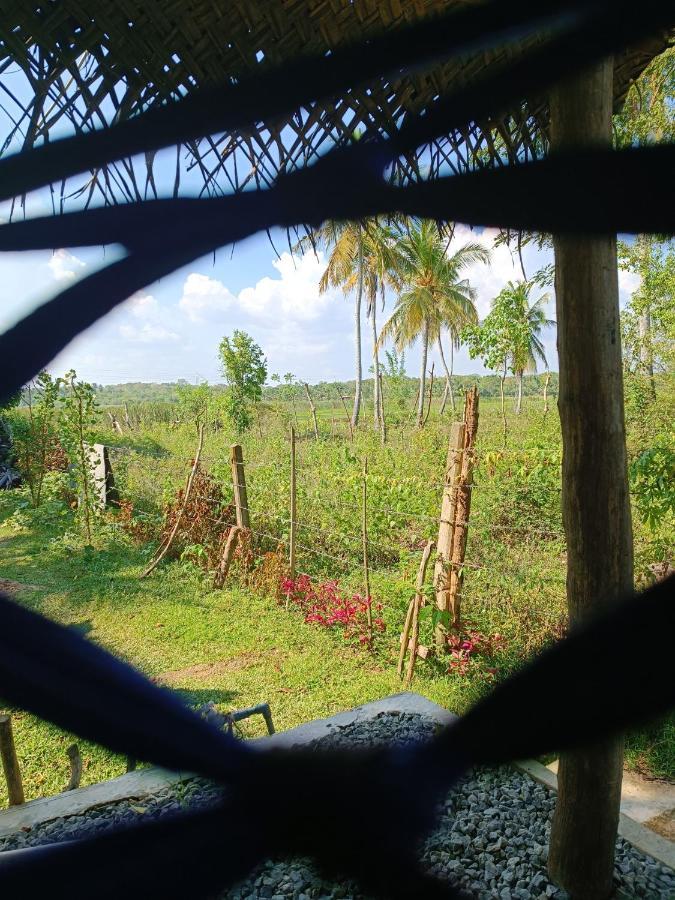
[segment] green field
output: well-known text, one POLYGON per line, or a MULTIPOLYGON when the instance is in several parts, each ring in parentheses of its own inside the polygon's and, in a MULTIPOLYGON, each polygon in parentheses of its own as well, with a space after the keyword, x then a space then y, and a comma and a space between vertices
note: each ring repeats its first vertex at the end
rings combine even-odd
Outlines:
MULTIPOLYGON (((343 592, 362 592, 361 508, 363 459, 368 458, 368 533, 373 601, 381 604, 385 628, 370 651, 344 639, 340 628, 325 629, 305 622, 299 612, 274 598, 271 578, 245 577, 243 562, 236 563, 225 589, 214 591, 204 549, 210 534, 210 513, 181 543, 176 554, 145 580, 138 577, 155 550, 166 505, 184 485, 196 444, 195 423, 141 420, 119 435, 104 414, 93 437, 114 448, 112 462, 122 498, 134 505, 126 514, 109 511, 97 525, 92 546, 85 543, 60 473, 51 476, 45 503, 31 510, 25 488, 0 494, 0 577, 28 586, 16 591, 19 602, 83 633, 198 704, 212 700, 225 711, 269 700, 277 728, 286 728, 403 689, 395 673, 399 635, 425 540, 436 536, 450 418, 439 419, 435 408, 425 429, 418 431, 406 423, 391 427, 385 447, 370 427, 370 408, 353 442, 348 439, 341 406, 320 406, 321 440, 315 442, 306 406, 293 404, 265 402, 243 442, 257 575, 264 553, 276 553, 284 560, 289 533, 290 423, 298 427, 298 567, 317 583, 337 579, 343 592), (129 533, 129 515, 138 535, 129 533)), ((545 417, 540 397, 528 396, 522 416, 509 415, 505 447, 497 399, 481 401, 475 480, 462 607, 470 626, 486 636, 500 635, 490 652, 476 658, 464 673, 449 672, 446 661, 419 662, 413 689, 457 712, 465 711, 490 685, 565 631, 565 545, 560 515, 560 432, 554 403, 545 417)), ((13 711, 14 731, 28 799, 59 792, 68 781, 67 747, 73 738, 21 711, 13 711)), ((675 727, 671 720, 629 739, 628 765, 659 777, 675 777, 675 727)), ((229 455, 234 436, 226 426, 208 425, 201 468, 211 476, 213 520, 232 497, 229 455)), ((636 577, 644 580, 650 564, 668 558, 670 521, 648 528, 635 514, 636 577)), ((630 458, 668 436, 669 409, 664 400, 648 432, 639 416, 629 419, 630 458)), ((84 761, 84 784, 123 773, 125 761, 79 741, 84 761)), ((428 614, 422 620, 422 642, 430 643, 433 622, 428 614)), ((246 734, 260 728, 260 722, 245 725, 246 734)), ((0 807, 6 802, 4 783, 0 783, 0 807)), ((636 675, 643 648, 636 648, 636 675)))

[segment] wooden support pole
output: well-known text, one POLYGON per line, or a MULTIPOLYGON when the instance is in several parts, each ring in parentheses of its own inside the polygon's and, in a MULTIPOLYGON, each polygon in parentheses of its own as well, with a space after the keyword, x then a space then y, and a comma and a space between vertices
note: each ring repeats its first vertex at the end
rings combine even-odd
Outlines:
MULTIPOLYGON (((464 423, 453 423, 450 433, 437 542, 437 554, 434 570, 434 585, 436 596, 436 606, 439 613, 448 613, 450 609, 449 602, 449 585, 450 565, 452 557, 452 542, 455 508, 461 470, 462 453, 464 444, 464 423)), ((442 650, 446 645, 447 626, 439 620, 434 631, 434 642, 437 650, 442 650)))
MULTIPOLYGON (((574 626, 598 612, 602 603, 618 600, 632 590, 633 552, 630 504, 628 491, 619 316, 616 235, 596 237, 567 235, 554 237, 559 369, 559 406, 563 445, 562 506, 567 545, 567 594, 570 622, 574 626)), ((551 832, 548 867, 552 878, 575 898, 606 900, 613 892, 613 870, 623 767, 623 741, 613 738, 561 756, 558 777, 559 792, 551 832)), ((613 64, 611 57, 558 86, 551 97, 551 146, 554 151, 591 146, 612 146, 613 64)), ((584 205, 578 209, 579 224, 584 224, 584 205)))
POLYGON ((454 515, 452 531, 452 544, 448 584, 447 607, 451 614, 453 627, 459 628, 461 620, 461 591, 464 577, 463 568, 465 556, 471 507, 475 441, 478 427, 478 391, 475 386, 467 392, 465 398, 463 451, 454 507, 454 515))
POLYGON ((237 545, 239 539, 243 531, 241 527, 236 525, 231 527, 218 567, 214 576, 214 588, 218 589, 222 588, 226 579, 237 545))
POLYGON ((362 543, 363 553, 364 587, 365 599, 368 604, 367 609, 367 620, 369 635, 372 642, 373 630, 372 607, 370 603, 371 592, 370 590, 369 567, 368 542, 367 519, 367 478, 368 472, 367 457, 364 456, 362 479, 362 543))
POLYGON ((250 519, 247 492, 242 448, 240 444, 235 444, 231 446, 231 465, 233 488, 236 512, 236 521, 238 526, 245 528, 250 528, 250 519))
POLYGON ((316 412, 316 408, 310 393, 309 387, 307 383, 303 382, 304 387, 308 402, 310 407, 313 423, 314 435, 316 440, 319 441, 319 433, 317 417, 316 412))
POLYGON ((295 579, 296 569, 296 545, 297 523, 297 497, 296 474, 296 440, 295 429, 291 426, 290 435, 291 444, 290 453, 290 524, 289 547, 289 573, 291 581, 295 579))
POLYGON ((387 439, 387 431, 384 406, 383 383, 382 373, 378 373, 379 392, 378 396, 379 404, 380 433, 381 439, 381 444, 385 446, 387 439))
POLYGON ((10 714, 0 714, 0 755, 7 785, 9 802, 10 806, 23 804, 25 801, 20 769, 16 752, 10 714))
POLYGON ((413 602, 411 620, 411 637, 410 641, 408 665, 405 680, 405 684, 406 688, 410 687, 413 678, 415 665, 418 653, 419 637, 419 613, 424 599, 423 590, 427 567, 432 550, 434 546, 434 542, 429 540, 424 549, 417 577, 415 596, 413 602))

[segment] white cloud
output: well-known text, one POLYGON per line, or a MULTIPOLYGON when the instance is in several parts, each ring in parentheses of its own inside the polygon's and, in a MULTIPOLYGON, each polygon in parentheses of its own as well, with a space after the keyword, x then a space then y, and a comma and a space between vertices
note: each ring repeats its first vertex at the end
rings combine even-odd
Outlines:
MULTIPOLYGON (((522 279, 523 275, 517 253, 513 253, 505 244, 493 248, 494 241, 499 233, 497 229, 486 228, 480 233, 461 224, 456 227, 453 241, 449 249, 451 254, 468 242, 479 243, 491 251, 491 263, 487 265, 480 263, 476 263, 464 269, 461 274, 468 279, 477 292, 477 309, 481 319, 485 317, 490 310, 490 302, 504 287, 508 281, 522 279)), ((534 272, 550 261, 551 251, 539 251, 534 247, 527 247, 522 251, 527 274, 530 278, 534 272)), ((549 309, 549 317, 552 318, 552 304, 549 309)))
POLYGON ((127 305, 131 313, 135 318, 144 319, 157 319, 159 312, 159 304, 156 298, 151 295, 140 292, 135 294, 127 301, 127 305))
POLYGON ((181 298, 178 305, 191 321, 196 322, 202 321, 226 310, 231 306, 235 298, 221 281, 196 273, 190 273, 185 281, 181 298))
POLYGON ((125 340, 136 343, 143 343, 147 344, 171 342, 179 340, 179 335, 159 323, 146 322, 139 326, 126 324, 119 326, 119 333, 125 340))
POLYGON ((64 249, 56 249, 47 264, 55 280, 59 281, 75 279, 77 270, 86 266, 84 262, 64 249))
POLYGON ((284 252, 281 257, 273 262, 273 266, 279 273, 279 278, 263 277, 252 287, 244 288, 238 295, 239 306, 246 312, 257 317, 289 320, 306 321, 318 318, 331 302, 335 292, 319 293, 319 281, 325 269, 323 254, 316 256, 311 252, 299 257, 293 257, 289 252, 284 252))

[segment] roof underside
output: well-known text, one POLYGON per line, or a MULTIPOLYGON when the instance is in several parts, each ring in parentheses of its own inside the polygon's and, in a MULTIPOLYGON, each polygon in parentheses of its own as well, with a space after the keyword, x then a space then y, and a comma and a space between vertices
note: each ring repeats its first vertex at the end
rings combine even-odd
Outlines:
MULTIPOLYGON (((5 153, 42 143, 46 136, 99 128, 206 85, 233 83, 250 73, 306 55, 323 55, 339 47, 465 4, 464 0, 200 0, 97 0, 96 5, 74 0, 32 2, 6 0, 0 30, 0 86, 7 85, 10 72, 18 65, 26 86, 23 92, 3 90, 5 153)), ((332 146, 349 141, 357 128, 363 134, 392 134, 406 118, 430 107, 440 95, 469 81, 485 68, 502 61, 513 50, 501 48, 387 81, 380 79, 272 122, 261 122, 254 131, 206 136, 183 146, 180 158, 188 169, 197 167, 207 194, 271 183, 279 172, 303 166, 332 146)), ((432 175, 444 168, 457 173, 481 165, 530 158, 545 151, 548 112, 544 100, 524 101, 501 119, 476 123, 466 130, 453 132, 399 163, 403 176, 432 175)), ((615 102, 620 105, 633 78, 666 46, 658 37, 616 59, 615 102)), ((115 178, 93 173, 105 203, 119 199, 115 178)), ((118 164, 116 177, 128 183, 128 174, 118 164)))

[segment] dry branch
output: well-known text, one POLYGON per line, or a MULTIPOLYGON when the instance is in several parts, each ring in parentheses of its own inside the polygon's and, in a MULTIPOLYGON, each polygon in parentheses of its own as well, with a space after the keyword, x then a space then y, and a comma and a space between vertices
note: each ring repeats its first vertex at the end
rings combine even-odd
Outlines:
POLYGON ((150 574, 164 557, 170 548, 177 532, 190 496, 193 482, 198 468, 204 439, 204 425, 201 424, 199 430, 199 436, 197 449, 192 468, 187 483, 182 504, 172 528, 168 536, 160 547, 154 559, 143 572, 141 576, 143 578, 150 574))

